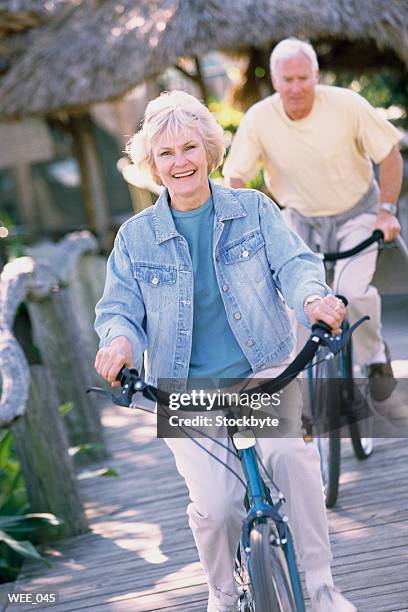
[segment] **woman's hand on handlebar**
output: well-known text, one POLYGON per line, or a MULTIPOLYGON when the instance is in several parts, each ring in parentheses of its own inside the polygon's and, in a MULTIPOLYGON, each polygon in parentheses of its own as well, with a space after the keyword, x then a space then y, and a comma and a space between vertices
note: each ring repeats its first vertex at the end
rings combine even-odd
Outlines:
POLYGON ((99 349, 95 359, 95 368, 98 374, 107 381, 114 387, 120 384, 117 380, 117 376, 123 366, 132 367, 133 363, 132 348, 129 340, 124 336, 118 336, 112 340, 109 346, 99 349))
POLYGON ((346 308, 340 299, 333 295, 329 295, 324 298, 316 299, 305 307, 305 312, 309 319, 312 325, 318 321, 322 321, 331 327, 333 334, 339 334, 341 331, 341 325, 346 313, 346 308))

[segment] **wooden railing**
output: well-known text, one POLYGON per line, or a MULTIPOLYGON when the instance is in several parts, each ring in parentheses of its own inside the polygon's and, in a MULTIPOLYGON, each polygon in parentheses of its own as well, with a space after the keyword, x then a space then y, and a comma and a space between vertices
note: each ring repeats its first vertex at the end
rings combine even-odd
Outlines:
POLYGON ((69 235, 57 244, 46 243, 30 248, 28 257, 20 257, 5 266, 1 274, 0 293, 0 374, 1 378, 0 427, 12 427, 32 512, 51 512, 63 519, 62 535, 66 536, 84 532, 87 527, 70 451, 74 447, 88 447, 88 452, 75 455, 87 461, 104 458, 106 453, 98 400, 86 393, 86 388, 96 383, 93 363, 97 345, 97 337, 93 330, 94 307, 102 292, 106 262, 99 254, 96 241, 88 231, 69 235), (29 315, 29 329, 25 329, 23 345, 31 341, 39 358, 30 363, 14 334, 15 317, 22 303, 29 315), (60 406, 69 403, 73 407, 63 417, 60 412, 60 406))

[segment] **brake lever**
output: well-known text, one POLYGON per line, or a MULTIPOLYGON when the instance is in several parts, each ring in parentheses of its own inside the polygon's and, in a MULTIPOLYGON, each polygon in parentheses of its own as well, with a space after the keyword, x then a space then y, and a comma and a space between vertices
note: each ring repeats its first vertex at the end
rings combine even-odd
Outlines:
POLYGON ((122 387, 120 395, 116 395, 113 393, 97 387, 92 387, 87 389, 87 393, 91 392, 95 392, 107 397, 110 401, 119 406, 128 407, 130 406, 134 393, 139 392, 144 393, 145 389, 147 386, 145 382, 140 378, 136 369, 132 368, 122 368, 118 375, 117 379, 120 381, 122 387))
POLYGON ((371 318, 366 314, 353 324, 347 331, 335 336, 332 335, 329 330, 330 328, 324 324, 318 323, 312 326, 312 333, 319 338, 322 344, 328 348, 332 354, 336 355, 338 353, 347 345, 352 334, 363 322, 371 318))
POLYGON ((86 393, 90 393, 93 392, 98 393, 109 399, 113 403, 119 406, 129 407, 129 403, 125 397, 123 397, 123 389, 121 395, 115 395, 114 393, 110 392, 98 387, 91 387, 86 390, 86 393))

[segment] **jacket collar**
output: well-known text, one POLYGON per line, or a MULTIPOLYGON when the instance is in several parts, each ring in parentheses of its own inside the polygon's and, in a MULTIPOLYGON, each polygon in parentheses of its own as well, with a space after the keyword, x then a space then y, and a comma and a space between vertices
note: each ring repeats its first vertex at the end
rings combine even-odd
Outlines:
MULTIPOLYGON (((213 198, 215 215, 218 222, 222 222, 229 220, 246 216, 245 210, 235 195, 233 190, 217 184, 210 180, 210 186, 213 198)), ((154 230, 156 239, 159 244, 171 238, 179 236, 168 203, 168 191, 167 187, 161 194, 153 207, 152 217, 154 230)))

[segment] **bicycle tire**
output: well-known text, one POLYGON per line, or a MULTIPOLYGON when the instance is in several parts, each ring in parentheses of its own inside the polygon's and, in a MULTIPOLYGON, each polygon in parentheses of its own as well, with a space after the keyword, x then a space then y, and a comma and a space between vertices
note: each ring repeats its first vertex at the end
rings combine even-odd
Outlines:
POLYGON ((346 409, 349 414, 349 424, 348 424, 353 450, 356 458, 362 461, 370 457, 373 451, 374 446, 373 439, 373 419, 369 417, 357 421, 353 412, 354 401, 358 401, 355 391, 355 385, 353 367, 353 351, 352 342, 351 338, 344 352, 344 370, 343 374, 345 381, 345 387, 344 391, 345 395, 346 409))
MULTIPOLYGON (((369 435, 370 431, 364 432, 362 430, 362 424, 358 422, 350 423, 349 427, 350 435, 354 452, 356 457, 361 461, 368 459, 372 455, 373 449, 373 438, 369 435), (364 435, 365 432, 368 435, 364 435)), ((372 430, 372 423, 367 423, 367 427, 372 430)))
POLYGON ((281 546, 275 543, 274 527, 269 523, 256 525, 251 531, 250 538, 250 574, 253 598, 256 612, 296 612, 296 606, 285 556, 281 546))
MULTIPOLYGON (((331 508, 336 504, 338 496, 341 462, 340 413, 339 399, 337 386, 332 382, 338 378, 338 368, 334 359, 320 361, 314 369, 312 412, 312 435, 319 452, 326 508, 331 508), (322 415, 327 416, 328 424, 328 431, 321 435, 322 415)), ((318 360, 322 359, 326 352, 323 348, 318 355, 318 360)))

